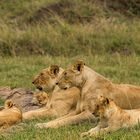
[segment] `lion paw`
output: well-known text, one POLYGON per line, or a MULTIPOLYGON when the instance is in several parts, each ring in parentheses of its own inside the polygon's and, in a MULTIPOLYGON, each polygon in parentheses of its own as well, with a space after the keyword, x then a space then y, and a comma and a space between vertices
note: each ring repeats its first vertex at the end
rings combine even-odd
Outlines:
POLYGON ((46 125, 42 123, 39 123, 34 126, 37 128, 41 128, 39 129, 46 128, 46 125))
POLYGON ((90 134, 89 132, 85 132, 81 133, 80 137, 84 137, 90 134))

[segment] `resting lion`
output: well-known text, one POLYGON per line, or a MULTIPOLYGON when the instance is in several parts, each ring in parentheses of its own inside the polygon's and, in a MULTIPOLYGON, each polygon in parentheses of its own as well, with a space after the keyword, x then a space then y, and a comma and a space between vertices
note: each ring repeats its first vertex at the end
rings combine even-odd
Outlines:
POLYGON ((48 68, 41 71, 39 75, 36 76, 33 82, 33 83, 36 87, 37 88, 42 91, 42 90, 47 92, 49 96, 48 95, 48 100, 46 106, 39 109, 38 109, 23 113, 23 119, 31 119, 41 117, 59 117, 65 115, 74 110, 75 110, 78 98, 79 98, 80 94, 80 92, 78 88, 74 87, 70 88, 67 90, 61 90, 56 84, 57 81, 63 71, 63 69, 56 65, 53 65, 48 68))
POLYGON ((112 82, 85 65, 83 61, 77 61, 76 63, 66 70, 63 73, 59 79, 58 83, 59 87, 63 89, 67 89, 72 87, 74 86, 78 87, 81 92, 80 93, 80 97, 78 102, 77 103, 76 110, 71 115, 60 120, 54 120, 47 123, 40 123, 36 125, 37 127, 42 128, 55 128, 66 125, 71 124, 77 124, 89 119, 95 119, 90 111, 94 107, 94 103, 97 98, 97 96, 102 95, 109 98, 113 99, 116 103, 119 106, 124 109, 135 109, 140 107, 140 87, 126 84, 116 84, 112 83, 112 82))
POLYGON ((37 92, 39 93, 34 93, 32 101, 32 104, 40 106, 45 106, 47 104, 49 96, 48 95, 46 92, 37 92))
POLYGON ((98 98, 96 103, 95 106, 94 110, 92 111, 94 115, 95 116, 100 118, 100 122, 99 123, 96 127, 91 129, 87 132, 82 133, 81 137, 82 136, 88 135, 91 136, 96 136, 96 135, 110 132, 115 131, 121 128, 126 128, 131 127, 139 123, 140 117, 140 109, 124 110, 117 106, 113 100, 106 98, 101 96, 101 97, 98 98))
POLYGON ((20 109, 10 100, 6 100, 5 102, 4 109, 3 108, 0 112, 0 126, 1 130, 2 128, 6 128, 12 125, 22 121, 22 113, 20 109))

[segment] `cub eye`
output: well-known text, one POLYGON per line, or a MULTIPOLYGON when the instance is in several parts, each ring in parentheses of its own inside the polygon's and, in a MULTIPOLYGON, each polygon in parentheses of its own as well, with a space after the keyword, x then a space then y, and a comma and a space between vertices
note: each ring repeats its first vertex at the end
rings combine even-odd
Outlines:
POLYGON ((40 76, 41 74, 41 76, 45 74, 41 73, 40 76))
POLYGON ((95 106, 98 108, 99 108, 99 105, 95 106))
POLYGON ((65 77, 67 74, 67 72, 64 72, 65 77))

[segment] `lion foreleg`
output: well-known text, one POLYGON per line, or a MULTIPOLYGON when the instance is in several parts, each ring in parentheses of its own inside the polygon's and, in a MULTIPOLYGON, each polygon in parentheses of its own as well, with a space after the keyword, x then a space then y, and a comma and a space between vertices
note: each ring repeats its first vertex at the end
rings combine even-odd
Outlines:
POLYGON ((30 111, 23 113, 23 120, 29 120, 34 118, 45 117, 45 116, 48 117, 55 117, 57 115, 55 110, 51 109, 43 108, 42 109, 38 109, 30 111))
POLYGON ((76 115, 76 111, 73 111, 69 113, 56 119, 51 121, 51 122, 56 121, 54 122, 62 120, 71 116, 72 116, 76 115))
POLYGON ((92 134, 97 134, 98 133, 100 129, 100 125, 97 125, 97 126, 93 128, 86 132, 81 133, 81 137, 82 137, 92 134))
POLYGON ((77 124, 89 119, 93 119, 94 117, 90 112, 84 111, 85 112, 81 112, 80 114, 72 116, 59 120, 55 121, 56 120, 52 121, 51 121, 47 123, 38 123, 36 126, 36 127, 41 128, 57 128, 63 126, 65 126, 71 124, 77 124))
POLYGON ((118 127, 117 126, 113 126, 111 127, 109 126, 105 128, 100 128, 96 130, 93 129, 89 130, 88 136, 89 135, 90 136, 103 135, 103 134, 112 132, 118 129, 118 127))

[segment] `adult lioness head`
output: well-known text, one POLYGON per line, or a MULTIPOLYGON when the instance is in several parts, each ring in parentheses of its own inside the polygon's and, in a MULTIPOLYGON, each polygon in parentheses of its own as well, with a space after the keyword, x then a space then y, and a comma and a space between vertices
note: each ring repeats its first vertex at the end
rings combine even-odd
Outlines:
POLYGON ((63 72, 58 82, 58 86, 63 89, 66 89, 74 86, 81 87, 84 82, 83 78, 84 74, 83 76, 84 65, 85 65, 83 61, 82 60, 78 60, 76 63, 69 68, 63 72))
POLYGON ((32 83, 36 86, 37 89, 47 91, 52 91, 56 85, 57 80, 62 73, 63 71, 63 69, 56 65, 51 65, 50 67, 42 70, 34 79, 32 83))

